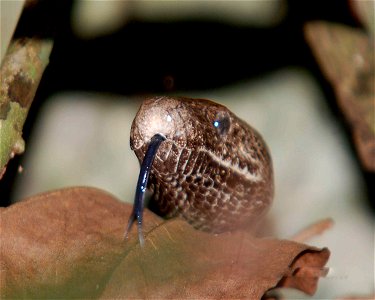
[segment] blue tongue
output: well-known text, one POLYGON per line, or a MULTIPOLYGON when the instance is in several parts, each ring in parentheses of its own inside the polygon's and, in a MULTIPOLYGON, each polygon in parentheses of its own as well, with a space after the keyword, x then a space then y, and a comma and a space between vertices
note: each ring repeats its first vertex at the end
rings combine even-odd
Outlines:
POLYGON ((144 197, 150 172, 157 150, 162 142, 165 140, 165 137, 159 134, 155 134, 152 138, 149 144, 142 163, 138 179, 133 207, 133 210, 128 222, 127 228, 125 232, 125 238, 127 238, 130 230, 135 220, 137 220, 138 234, 139 241, 142 248, 144 244, 144 239, 142 231, 142 224, 144 204, 144 197))

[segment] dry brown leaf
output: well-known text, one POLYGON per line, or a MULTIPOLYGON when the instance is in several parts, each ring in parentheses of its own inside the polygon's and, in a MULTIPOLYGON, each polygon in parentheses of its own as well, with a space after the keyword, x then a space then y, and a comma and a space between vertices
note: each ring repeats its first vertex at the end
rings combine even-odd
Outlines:
POLYGON ((323 72, 334 88, 337 98, 340 107, 352 128, 354 142, 363 165, 368 171, 375 171, 375 97, 374 84, 375 80, 374 53, 374 43, 372 38, 363 31, 341 25, 324 22, 311 22, 305 28, 305 32, 306 38, 323 72))
POLYGON ((366 1, 350 0, 349 2, 348 0, 349 8, 350 8, 353 15, 359 22, 363 24, 367 31, 371 34, 372 34, 372 37, 375 37, 375 24, 374 13, 375 5, 374 1, 366 1))
POLYGON ((334 221, 330 218, 326 218, 307 227, 293 235, 290 239, 296 242, 301 242, 301 243, 305 242, 314 237, 323 233, 327 230, 333 227, 334 221))
POLYGON ((145 247, 141 249, 138 242, 136 230, 132 230, 129 241, 123 242, 124 228, 132 206, 121 203, 108 193, 92 188, 69 188, 39 195, 1 210, 0 297, 5 298, 29 297, 40 298, 206 298, 261 298, 267 290, 277 286, 285 286, 294 287, 311 294, 315 291, 318 279, 329 256, 328 249, 319 249, 298 243, 284 240, 255 238, 245 232, 228 233, 215 236, 195 230, 181 219, 165 221, 146 210, 144 219, 145 247))

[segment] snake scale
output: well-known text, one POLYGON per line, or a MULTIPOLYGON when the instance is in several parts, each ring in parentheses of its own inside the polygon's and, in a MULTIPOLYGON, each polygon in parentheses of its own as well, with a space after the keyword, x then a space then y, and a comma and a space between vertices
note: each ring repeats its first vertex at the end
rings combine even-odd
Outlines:
POLYGON ((272 201, 274 190, 272 162, 267 146, 258 132, 239 118, 224 106, 208 100, 179 97, 156 97, 144 100, 131 126, 130 146, 141 164, 141 168, 132 215, 129 220, 126 236, 135 220, 137 220, 140 243, 143 244, 142 225, 143 197, 147 186, 153 193, 152 202, 159 214, 168 218, 180 215, 196 228, 213 233, 218 233, 254 225, 266 213, 272 201))

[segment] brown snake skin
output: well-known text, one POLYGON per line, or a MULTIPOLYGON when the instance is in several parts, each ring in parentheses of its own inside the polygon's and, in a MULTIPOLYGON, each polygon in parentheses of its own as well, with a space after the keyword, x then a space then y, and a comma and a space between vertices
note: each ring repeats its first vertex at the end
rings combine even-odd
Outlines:
POLYGON ((236 116, 224 106, 208 100, 177 97, 158 97, 145 100, 139 110, 132 124, 130 144, 141 163, 149 142, 158 132, 167 138, 159 147, 150 174, 149 187, 153 192, 153 200, 160 214, 166 217, 181 216, 196 228, 206 231, 217 233, 246 226, 251 226, 263 216, 270 206, 274 192, 272 162, 266 145, 259 133, 236 116))

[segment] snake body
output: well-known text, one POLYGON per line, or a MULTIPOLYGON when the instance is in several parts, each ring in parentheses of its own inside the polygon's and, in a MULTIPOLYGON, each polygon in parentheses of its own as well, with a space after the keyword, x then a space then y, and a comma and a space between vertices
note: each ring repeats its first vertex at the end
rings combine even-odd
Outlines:
POLYGON ((144 100, 132 124, 130 144, 141 164, 146 153, 149 142, 155 134, 160 134, 165 138, 156 153, 150 173, 148 186, 153 192, 153 201, 159 214, 168 217, 181 216, 196 228, 214 233, 218 233, 254 224, 263 216, 270 206, 274 192, 272 161, 265 142, 257 131, 240 119, 224 106, 205 99, 194 99, 179 97, 158 97, 144 100))

